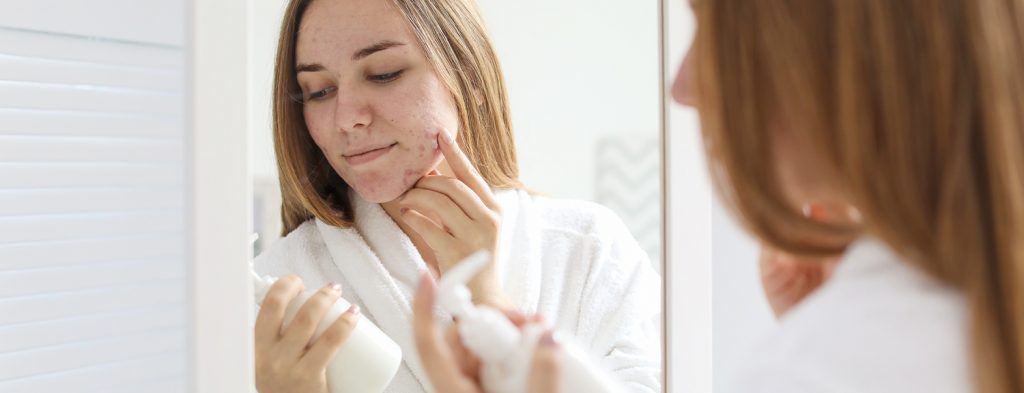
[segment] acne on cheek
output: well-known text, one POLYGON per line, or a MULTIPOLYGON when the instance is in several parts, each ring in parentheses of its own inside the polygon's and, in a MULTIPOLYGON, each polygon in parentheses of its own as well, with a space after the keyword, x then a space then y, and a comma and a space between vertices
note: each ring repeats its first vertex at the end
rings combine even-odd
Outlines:
POLYGON ((379 187, 380 179, 378 178, 374 178, 367 182, 366 188, 370 195, 374 195, 376 194, 379 187))
POLYGON ((403 177, 403 183, 406 184, 410 184, 410 185, 414 182, 419 180, 420 174, 415 171, 411 170, 405 170, 403 177))

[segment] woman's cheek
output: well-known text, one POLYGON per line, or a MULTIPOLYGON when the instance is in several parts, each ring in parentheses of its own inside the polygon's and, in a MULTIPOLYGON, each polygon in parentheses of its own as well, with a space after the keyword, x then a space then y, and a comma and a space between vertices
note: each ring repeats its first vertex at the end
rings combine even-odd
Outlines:
POLYGON ((416 132, 417 135, 410 139, 415 141, 404 154, 404 165, 403 182, 411 186, 423 176, 438 165, 442 157, 436 141, 436 132, 416 132))

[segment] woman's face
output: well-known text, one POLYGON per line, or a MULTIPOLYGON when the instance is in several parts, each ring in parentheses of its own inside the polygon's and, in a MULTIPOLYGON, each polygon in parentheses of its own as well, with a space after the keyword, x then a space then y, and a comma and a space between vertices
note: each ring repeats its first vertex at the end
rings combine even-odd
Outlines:
POLYGON ((312 138, 339 176, 364 199, 377 203, 392 201, 408 190, 424 175, 439 165, 442 159, 437 143, 438 132, 445 128, 455 135, 459 121, 453 97, 436 75, 405 20, 388 0, 318 0, 312 2, 302 17, 296 43, 296 65, 297 79, 302 91, 305 122, 312 138))

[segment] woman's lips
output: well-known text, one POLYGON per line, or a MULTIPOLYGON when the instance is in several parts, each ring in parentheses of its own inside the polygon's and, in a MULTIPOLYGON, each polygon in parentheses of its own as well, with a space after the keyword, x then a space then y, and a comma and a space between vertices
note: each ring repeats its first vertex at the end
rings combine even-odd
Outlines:
POLYGON ((349 164, 354 166, 368 163, 388 153, 391 149, 397 145, 397 142, 388 146, 372 150, 352 156, 344 156, 345 159, 349 164))

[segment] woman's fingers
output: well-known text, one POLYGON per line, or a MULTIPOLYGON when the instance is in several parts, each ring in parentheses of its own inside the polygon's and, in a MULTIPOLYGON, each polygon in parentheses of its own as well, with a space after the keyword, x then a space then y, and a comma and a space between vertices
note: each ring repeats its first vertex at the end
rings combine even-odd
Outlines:
POLYGON ((417 182, 416 187, 440 193, 446 196, 458 206, 464 214, 474 221, 478 221, 490 218, 490 215, 494 214, 483 202, 478 195, 463 182, 457 179, 445 176, 432 176, 428 175, 423 177, 417 182))
POLYGON ((454 236, 439 224, 428 218, 422 213, 413 209, 403 209, 402 214, 402 220, 424 239, 431 248, 435 250, 444 250, 454 248, 456 240, 454 236))
POLYGON ((459 336, 457 325, 453 324, 448 329, 445 335, 446 342, 451 349, 455 358, 456 362, 464 376, 471 379, 476 380, 479 374, 480 360, 469 350, 463 345, 459 336))
POLYGON ((332 324, 312 345, 309 350, 302 358, 300 362, 303 366, 317 371, 325 369, 336 353, 345 342, 354 330, 361 316, 359 307, 353 304, 349 309, 342 313, 332 324))
POLYGON ((466 184, 481 200, 485 205, 493 211, 498 211, 499 206, 490 190, 488 185, 475 169, 472 164, 458 145, 449 131, 444 129, 439 132, 438 139, 439 147, 449 166, 453 171, 457 178, 466 184))
POLYGON ((520 328, 529 322, 528 317, 521 312, 514 308, 509 308, 501 310, 505 315, 515 326, 520 328))
POLYGON ((280 339, 282 333, 281 329, 283 318, 288 306, 295 297, 302 293, 304 289, 301 279, 293 275, 289 275, 279 279, 271 286, 261 304, 255 323, 254 332, 256 349, 262 349, 274 344, 280 339))
POLYGON ((309 346, 313 334, 327 312, 331 308, 341 295, 341 286, 335 283, 331 283, 310 296, 296 313, 285 330, 281 342, 284 354, 297 358, 301 357, 309 346))
POLYGON ((542 336, 534 352, 533 361, 530 372, 527 391, 531 393, 558 393, 561 382, 561 355, 559 346, 554 340, 551 332, 549 331, 542 336))
POLYGON ((423 188, 413 188, 404 194, 399 200, 399 206, 405 209, 415 210, 434 221, 447 231, 458 237, 471 233, 474 227, 473 221, 453 200, 443 193, 423 188))
POLYGON ((424 272, 421 276, 413 304, 413 315, 414 335, 419 356, 422 364, 437 392, 480 392, 472 381, 463 376, 450 349, 444 341, 433 319, 433 307, 435 300, 435 284, 429 274, 424 272))

